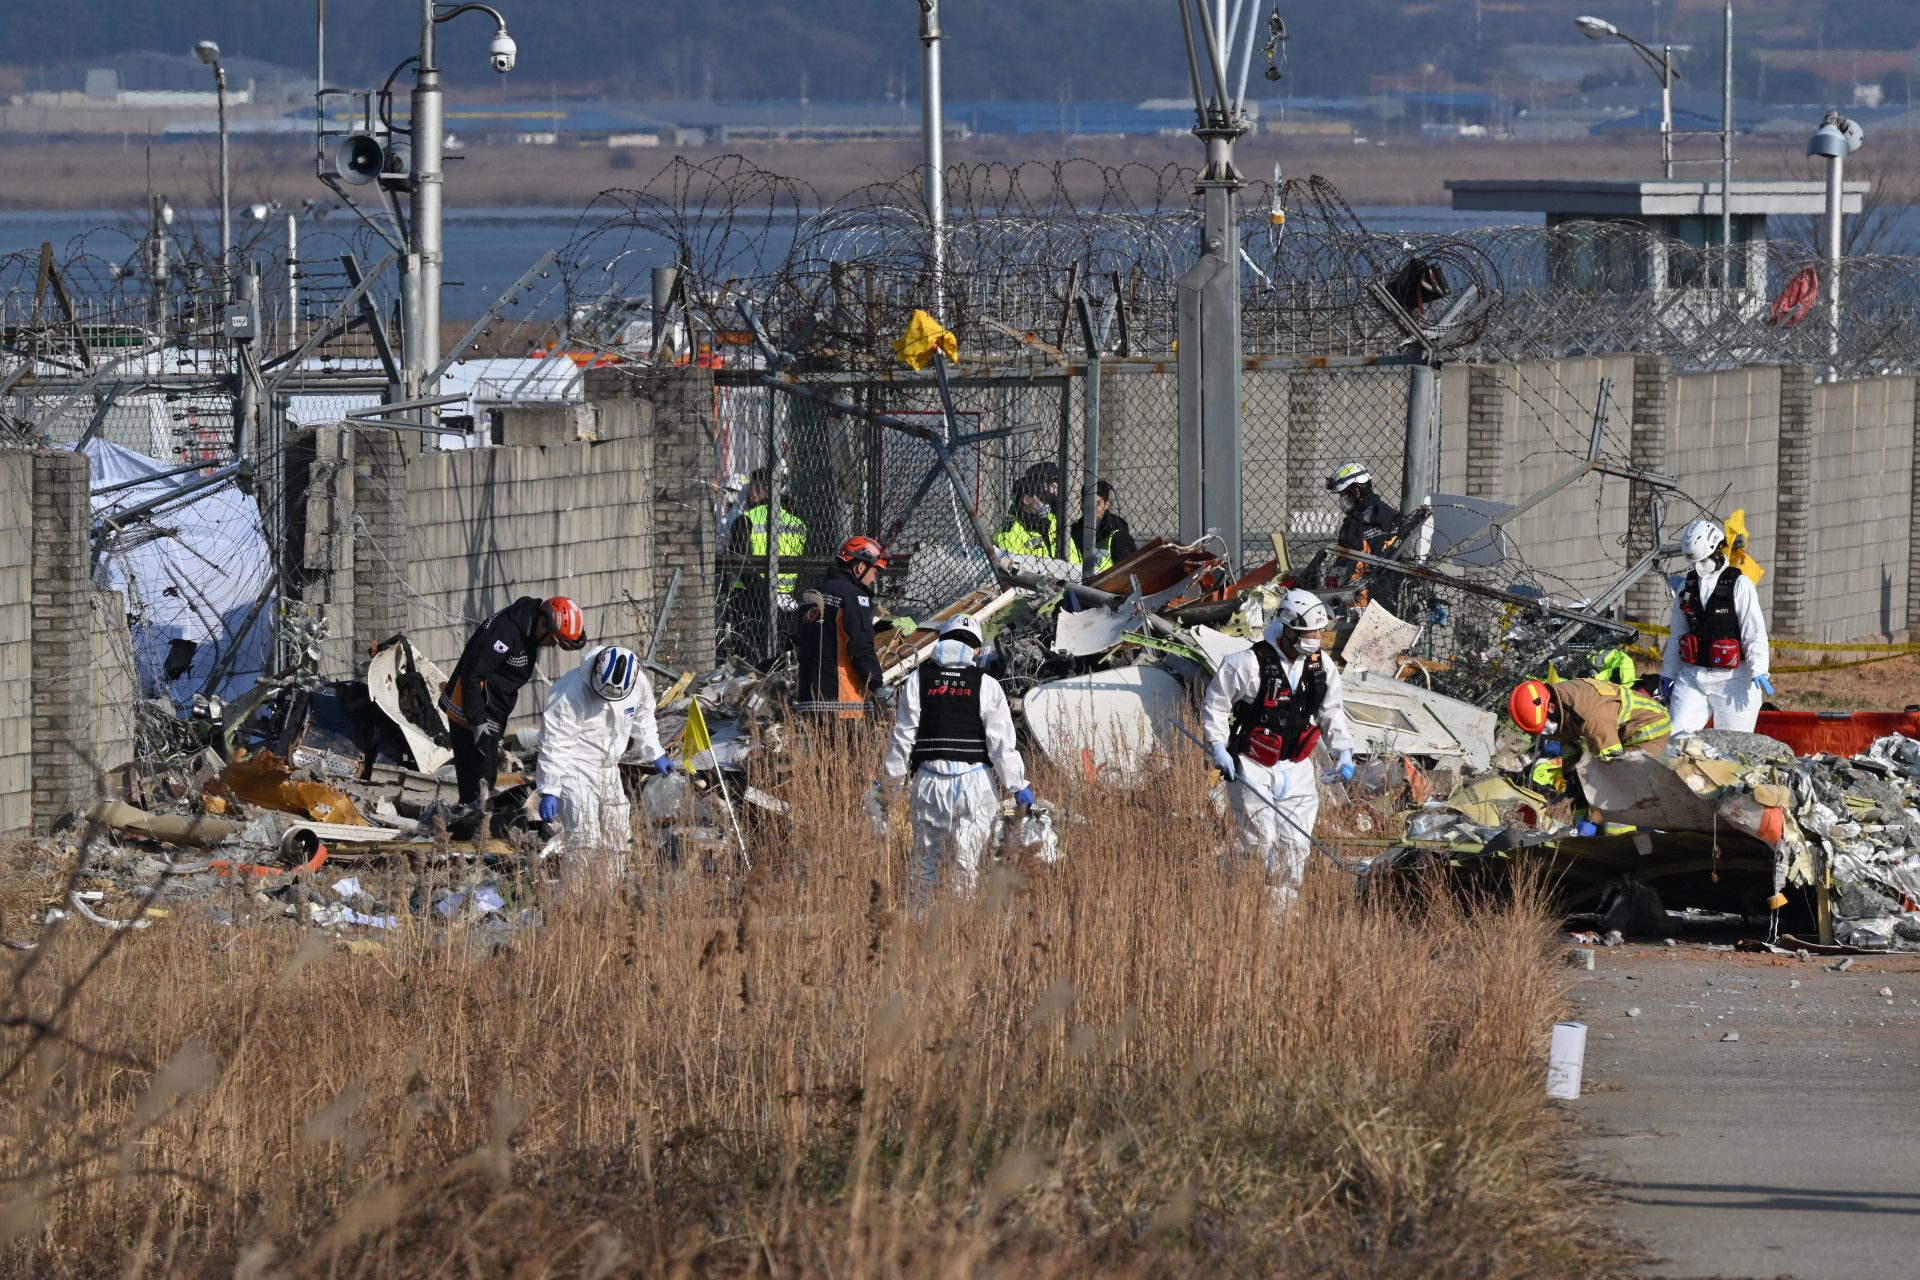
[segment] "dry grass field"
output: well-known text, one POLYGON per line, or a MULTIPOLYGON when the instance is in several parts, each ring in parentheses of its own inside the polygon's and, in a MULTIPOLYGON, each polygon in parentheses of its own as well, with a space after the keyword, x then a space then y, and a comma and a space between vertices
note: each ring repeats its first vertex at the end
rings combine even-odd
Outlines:
MULTIPOLYGON (((1426 885, 1395 902, 1358 900, 1341 872, 1318 867, 1298 908, 1279 920, 1256 873, 1224 873, 1198 767, 1128 792, 1042 776, 1065 826, 1063 863, 996 873, 978 898, 904 909, 904 831, 880 847, 857 810, 868 769, 802 746, 785 792, 800 814, 784 847, 766 840, 746 881, 695 870, 646 875, 633 900, 544 901, 542 925, 499 938, 416 922, 351 949, 239 897, 232 925, 178 907, 145 932, 112 934, 74 920, 38 951, 13 953, 0 1039, 0 1266, 18 1276, 1005 1276, 1154 1275, 1579 1277, 1609 1273, 1612 1254, 1560 1152, 1564 1121, 1543 1099, 1545 1039, 1561 1005, 1539 888, 1468 904, 1426 885)), ((8 860, 6 929, 17 941, 35 891, 24 848, 8 860)))
MULTIPOLYGON (((1241 144, 1240 165, 1252 179, 1268 178, 1276 161, 1293 177, 1316 173, 1329 177, 1355 205, 1445 205, 1450 200, 1443 184, 1452 178, 1643 178, 1657 175, 1658 149, 1652 138, 1582 139, 1578 144, 1395 138, 1366 142, 1258 135, 1241 144)), ((602 147, 489 146, 475 143, 446 172, 449 207, 583 206, 603 189, 641 185, 674 157, 668 150, 615 151, 602 147)), ((144 209, 149 163, 143 136, 40 139, 16 136, 0 141, 0 165, 11 179, 0 192, 0 209, 144 209)), ((1050 164, 1074 156, 1092 161, 1073 190, 1087 200, 1102 194, 1098 166, 1196 166, 1199 144, 1190 137, 1151 138, 1075 137, 1063 145, 1058 138, 994 136, 949 145, 948 165, 1050 164)), ((829 201, 863 185, 910 175, 920 159, 913 144, 838 143, 739 146, 727 148, 776 173, 800 178, 829 201)), ((232 183, 236 205, 271 200, 296 208, 302 198, 329 196, 314 175, 311 144, 304 139, 238 139, 232 150, 232 183)), ((217 190, 217 154, 211 141, 157 143, 152 150, 152 183, 177 201, 212 201, 217 190)), ((1818 177, 1804 156, 1804 137, 1741 139, 1737 177, 1818 177)), ((696 163, 722 151, 686 151, 696 163)), ((1718 171, 1695 167, 1688 175, 1714 177, 1718 171)))

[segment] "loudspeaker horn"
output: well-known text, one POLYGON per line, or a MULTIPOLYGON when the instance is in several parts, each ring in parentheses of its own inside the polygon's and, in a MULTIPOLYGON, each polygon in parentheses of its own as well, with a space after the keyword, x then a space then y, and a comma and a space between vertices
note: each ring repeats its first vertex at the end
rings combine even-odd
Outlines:
POLYGON ((366 185, 374 181, 381 173, 385 164, 386 151, 374 137, 364 134, 348 136, 336 149, 334 160, 336 172, 341 179, 353 185, 366 185))

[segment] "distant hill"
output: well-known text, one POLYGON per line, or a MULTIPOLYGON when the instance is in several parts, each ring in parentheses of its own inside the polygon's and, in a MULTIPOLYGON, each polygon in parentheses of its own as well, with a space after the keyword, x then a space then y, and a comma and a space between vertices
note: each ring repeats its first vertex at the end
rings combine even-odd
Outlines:
MULTIPOLYGON (((622 97, 871 99, 918 92, 917 6, 905 0, 498 0, 521 50, 510 92, 599 90, 622 97)), ((1166 0, 945 0, 946 72, 952 97, 975 99, 1134 99, 1183 93, 1187 82, 1176 8, 1166 0)), ((1506 42, 1568 39, 1572 14, 1595 6, 1631 31, 1648 10, 1639 0, 1610 7, 1593 0, 1341 0, 1330 4, 1287 0, 1279 5, 1291 35, 1286 86, 1298 95, 1365 94, 1369 76, 1439 72, 1463 82, 1483 82, 1498 66, 1506 42)), ((9 16, 0 61, 32 68, 141 48, 185 52, 195 39, 215 39, 227 53, 303 67, 313 64, 313 0, 64 0, 57 4, 19 5, 9 16)), ((1908 49, 1920 40, 1920 0, 1827 0, 1741 20, 1739 42, 1908 49)), ((334 84, 376 84, 417 45, 417 9, 411 0, 328 0, 328 80, 334 84)), ((470 92, 498 81, 484 66, 487 20, 470 13, 442 27, 442 64, 450 84, 470 92)), ((1658 9, 1676 40, 1717 41, 1717 5, 1672 1, 1658 9)))

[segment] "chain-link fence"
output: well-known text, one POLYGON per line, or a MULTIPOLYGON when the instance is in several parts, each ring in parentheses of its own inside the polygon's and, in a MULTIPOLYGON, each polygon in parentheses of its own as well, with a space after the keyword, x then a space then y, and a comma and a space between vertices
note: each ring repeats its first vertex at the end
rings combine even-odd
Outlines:
MULTIPOLYGON (((822 575, 845 538, 862 533, 879 541, 892 560, 878 595, 892 612, 922 616, 993 580, 972 528, 970 511, 977 511, 1004 550, 1078 560, 1089 392, 1083 366, 1039 373, 954 379, 952 436, 933 377, 860 381, 822 374, 813 386, 845 406, 878 413, 946 437, 961 484, 958 492, 929 440, 768 388, 750 371, 720 373, 716 398, 716 465, 729 500, 717 514, 715 535, 721 552, 723 649, 754 661, 770 660, 790 641, 797 596, 822 575), (1018 510, 1028 492, 1043 510, 1018 510)), ((1273 535, 1282 534, 1295 564, 1302 564, 1336 535, 1341 517, 1325 478, 1345 462, 1365 464, 1390 502, 1399 495, 1409 373, 1404 366, 1331 370, 1258 362, 1244 374, 1243 544, 1233 557, 1239 566, 1260 563, 1273 556, 1273 535)), ((1110 484, 1111 508, 1138 541, 1179 535, 1177 377, 1164 364, 1103 364, 1097 428, 1098 473, 1110 484)))

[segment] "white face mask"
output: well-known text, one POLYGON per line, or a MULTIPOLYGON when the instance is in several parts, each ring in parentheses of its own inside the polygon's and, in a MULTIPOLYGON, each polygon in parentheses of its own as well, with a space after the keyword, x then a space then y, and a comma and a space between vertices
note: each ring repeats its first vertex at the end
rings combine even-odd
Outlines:
POLYGON ((1338 504, 1343 511, 1352 511, 1357 504, 1357 494, 1351 490, 1337 493, 1338 504))
POLYGON ((1558 734, 1560 725, 1557 720, 1550 718, 1544 722, 1542 733, 1542 737, 1551 737, 1558 734))
POLYGON ((1294 636, 1294 647, 1301 655, 1309 655, 1319 652, 1322 644, 1321 637, 1316 633, 1296 634, 1294 636))

